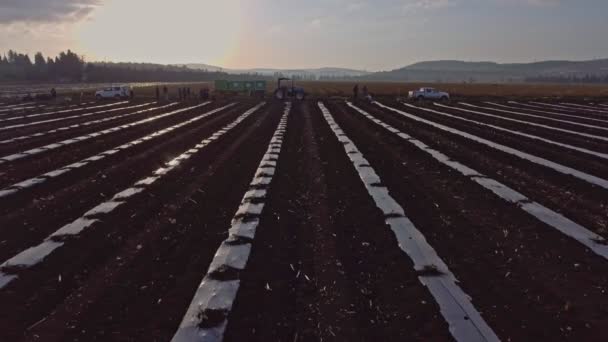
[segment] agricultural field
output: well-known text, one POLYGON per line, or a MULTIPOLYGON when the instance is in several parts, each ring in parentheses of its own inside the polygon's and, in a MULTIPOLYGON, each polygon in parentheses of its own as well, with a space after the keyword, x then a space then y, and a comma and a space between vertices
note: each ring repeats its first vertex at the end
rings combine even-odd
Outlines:
POLYGON ((0 341, 547 341, 605 341, 608 314, 608 101, 575 100, 481 99, 474 96, 443 103, 400 102, 393 97, 378 97, 376 102, 355 102, 320 94, 303 102, 226 98, 205 102, 157 102, 149 100, 71 104, 0 103, 0 341))
MULTIPOLYGON (((9 84, 3 83, 0 87, 0 101, 8 102, 17 100, 29 95, 34 96, 37 94, 49 94, 51 89, 55 88, 60 97, 69 97, 77 100, 82 92, 86 98, 94 99, 94 95, 95 91, 114 85, 123 85, 119 82, 117 83, 77 83, 55 84, 41 84, 37 83, 31 84, 26 83, 20 84, 9 84)), ((208 88, 212 86, 212 82, 141 82, 137 83, 125 83, 135 89, 137 97, 155 97, 155 90, 157 86, 160 87, 166 86, 171 93, 177 94, 179 88, 188 87, 197 91, 201 88, 208 88)))
MULTIPOLYGON (((407 96, 407 92, 422 87, 435 87, 448 92, 454 97, 461 97, 494 98, 498 97, 533 98, 549 97, 554 98, 580 98, 584 97, 595 98, 608 98, 608 86, 599 84, 582 84, 578 85, 564 84, 506 83, 498 83, 494 84, 482 83, 429 83, 365 81, 301 81, 296 84, 303 86, 312 96, 352 96, 352 90, 355 84, 366 85, 371 93, 377 96, 407 96)), ((275 86, 271 81, 270 85, 275 86)))
MULTIPOLYGON (((372 95, 383 97, 406 97, 408 92, 423 87, 434 87, 450 93, 454 98, 501 99, 511 98, 515 100, 524 98, 533 99, 543 98, 569 100, 578 100, 586 98, 589 102, 608 98, 608 86, 590 84, 572 85, 520 83, 501 83, 497 84, 477 83, 410 83, 402 82, 354 81, 295 81, 296 85, 304 88, 310 97, 347 97, 352 95, 353 88, 357 83, 360 87, 367 86, 372 95)), ((77 83, 60 85, 54 84, 39 84, 33 85, 21 84, 9 85, 5 84, 0 87, 0 101, 9 102, 29 94, 48 94, 51 88, 56 88, 60 97, 65 97, 77 100, 83 94, 85 100, 94 100, 95 91, 111 85, 98 83, 77 83)), ((178 98, 178 88, 190 88, 196 96, 200 89, 214 89, 214 82, 158 83, 127 83, 134 88, 136 98, 155 98, 155 90, 157 86, 161 88, 167 86, 171 98, 178 98)), ((267 93, 273 93, 277 85, 275 80, 267 80, 267 93)))

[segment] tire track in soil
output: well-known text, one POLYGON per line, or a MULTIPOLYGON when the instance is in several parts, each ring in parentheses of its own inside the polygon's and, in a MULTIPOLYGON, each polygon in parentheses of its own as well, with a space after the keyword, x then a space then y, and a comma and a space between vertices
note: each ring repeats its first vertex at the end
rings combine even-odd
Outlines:
POLYGON ((440 341, 451 340, 447 326, 428 291, 418 282, 410 261, 398 247, 394 236, 385 224, 382 213, 376 208, 346 156, 342 146, 335 138, 316 107, 312 110, 309 102, 294 104, 282 152, 267 204, 258 227, 251 257, 244 274, 235 306, 229 317, 225 341, 337 341, 392 340, 398 339, 428 341, 440 341))
POLYGON ((582 244, 598 255, 608 260, 608 244, 604 238, 549 208, 545 207, 513 189, 495 180, 484 175, 453 159, 439 151, 431 148, 423 142, 414 138, 394 127, 372 116, 363 110, 347 101, 347 106, 353 109, 372 122, 400 138, 405 142, 415 146, 420 150, 431 156, 436 161, 479 185, 483 188, 490 191, 503 200, 509 203, 514 203, 521 209, 538 220, 552 227, 582 244))
POLYGON ((595 116, 599 117, 604 118, 608 117, 607 114, 598 112, 585 110, 581 108, 574 108, 553 103, 548 103, 531 101, 525 105, 531 104, 535 106, 540 106, 541 108, 569 112, 573 112, 580 115, 591 116, 595 116))
POLYGON ((452 127, 507 146, 512 146, 513 143, 521 143, 525 146, 521 151, 543 156, 557 162, 567 165, 569 160, 565 158, 566 164, 561 159, 565 153, 569 158, 579 162, 572 167, 594 174, 602 174, 608 171, 608 166, 605 164, 608 159, 608 153, 601 153, 602 147, 588 149, 577 144, 573 145, 559 141, 561 139, 548 139, 542 136, 527 133, 520 129, 515 129, 471 119, 444 111, 437 110, 437 107, 429 108, 413 106, 405 103, 406 108, 404 112, 411 114, 430 121, 438 121, 449 122, 452 127), (564 144, 568 146, 561 146, 558 144, 564 144), (542 138, 548 140, 543 142, 542 138), (523 136, 528 134, 531 136, 523 136))
POLYGON ((493 112, 503 114, 511 118, 527 118, 531 121, 539 123, 544 123, 551 122, 554 120, 563 120, 590 125, 594 125, 600 127, 608 128, 608 119, 583 118, 575 115, 555 113, 539 111, 537 112, 532 109, 528 109, 513 107, 501 102, 484 102, 480 103, 474 102, 467 102, 481 107, 485 110, 490 110, 493 112), (521 114, 508 113, 510 112, 515 112, 521 114))
POLYGON ((605 116, 608 115, 608 110, 601 108, 594 107, 577 104, 569 103, 559 102, 559 105, 567 108, 571 108, 575 110, 579 110, 583 111, 590 112, 598 113, 605 116))
POLYGON ((0 197, 5 197, 13 195, 21 191, 28 190, 41 184, 63 175, 73 170, 94 162, 97 162, 107 157, 124 151, 150 140, 157 139, 171 132, 190 125, 214 115, 235 105, 237 103, 231 103, 227 105, 201 114, 193 118, 165 128, 148 135, 143 136, 124 144, 112 148, 103 152, 94 155, 71 164, 67 165, 49 172, 20 182, 12 185, 7 188, 0 190, 0 197))
MULTIPOLYGON (((343 104, 332 104, 332 113, 347 135, 351 138, 374 167, 393 195, 406 208, 406 213, 425 235, 459 280, 462 287, 473 299, 474 305, 483 312, 484 317, 502 339, 546 341, 569 340, 601 341, 603 337, 602 327, 608 323, 608 295, 605 291, 608 287, 608 263, 567 237, 527 215, 515 206, 499 199, 493 194, 439 163, 421 151, 366 119, 343 104)), ((414 130, 404 130, 411 135, 414 130)))
MULTIPOLYGON (((38 176, 45 173, 82 160, 99 153, 116 147, 170 126, 186 121, 203 113, 220 107, 226 104, 211 103, 201 107, 189 110, 131 127, 125 128, 115 132, 111 132, 79 142, 60 147, 8 163, 4 169, 4 174, 0 180, 0 188, 4 188, 24 180, 38 176)), ((184 109, 170 108, 150 116, 152 117, 184 109)), ((149 117, 140 117, 135 122, 147 119, 149 117)), ((191 126, 187 125, 183 130, 191 126)))
POLYGON ((139 110, 128 111, 127 113, 118 115, 117 117, 110 117, 87 121, 83 123, 63 126, 55 129, 36 133, 29 135, 23 135, 13 138, 14 140, 9 139, 0 141, 0 155, 7 155, 21 151, 29 150, 38 146, 42 146, 67 139, 108 129, 153 116, 163 112, 183 108, 182 104, 176 103, 169 103, 165 104, 161 104, 139 110), (124 115, 124 117, 119 116, 124 115))
POLYGON ((127 111, 132 110, 139 110, 153 105, 153 102, 134 102, 130 103, 126 103, 115 108, 87 111, 82 113, 56 118, 46 118, 43 120, 26 120, 26 122, 20 123, 11 122, 10 126, 6 121, 4 126, 0 127, 0 138, 3 140, 26 134, 31 134, 42 131, 71 124, 82 123, 94 119, 117 116, 123 114, 127 111))
POLYGON ((586 103, 580 104, 582 103, 564 102, 560 102, 561 105, 563 105, 576 108, 583 108, 595 110, 604 110, 604 108, 600 107, 603 105, 599 104, 599 106, 595 103, 586 103))
MULTIPOLYGON (((503 153, 461 137, 438 130, 427 125, 413 121, 389 110, 383 110, 377 106, 360 103, 359 106, 374 116, 395 127, 425 142, 430 146, 498 181, 525 194, 526 196, 590 229, 606 238, 608 234, 608 198, 605 190, 587 183, 554 171, 550 169, 503 153)), ((514 142, 508 145, 518 149, 523 150, 524 145, 523 141, 514 142)), ((433 121, 453 127, 449 122, 437 120, 433 121)), ((568 157, 566 153, 562 153, 562 162, 568 157)))
POLYGON ((78 244, 66 245, 44 261, 44 267, 38 267, 23 275, 21 287, 13 287, 14 294, 0 292, 0 301, 9 300, 18 305, 17 312, 0 309, 0 321, 3 325, 17 327, 12 331, 0 333, 15 340, 26 334, 25 340, 66 341, 70 340, 103 341, 115 340, 160 341, 169 340, 178 325, 200 280, 201 274, 213 257, 213 253, 224 237, 232 215, 248 185, 250 175, 254 173, 280 116, 277 106, 266 106, 231 131, 190 159, 184 166, 155 183, 138 201, 130 201, 105 219, 103 225, 83 233, 78 244), (25 329, 44 318, 44 320, 31 329, 25 329), (57 282, 57 274, 62 274, 63 282, 57 282))
MULTIPOLYGON (((558 142, 564 143, 602 153, 608 153, 608 142, 569 134, 562 132, 552 131, 542 128, 515 123, 493 118, 488 118, 475 114, 465 112, 461 112, 453 109, 436 106, 414 106, 407 104, 403 104, 394 108, 415 113, 420 116, 435 121, 448 121, 453 123, 453 125, 459 125, 468 129, 482 132, 495 132, 495 130, 485 127, 481 128, 474 124, 465 122, 456 118, 451 118, 437 113, 436 114, 423 109, 429 109, 467 119, 497 126, 512 130, 534 135, 558 142)), ((546 143, 535 141, 536 144, 546 145, 546 143)), ((505 135, 504 133, 500 133, 496 131, 496 134, 505 135)), ((555 145, 547 145, 554 149, 555 145)), ((606 160, 598 159, 604 161, 606 160)))
MULTIPOLYGON (((43 121, 67 118, 68 117, 74 117, 95 115, 99 114, 112 113, 122 108, 129 107, 135 105, 140 105, 129 101, 118 102, 120 103, 99 105, 68 109, 57 111, 33 113, 29 113, 12 117, 0 117, 0 127, 35 123, 39 121, 43 121), (87 111, 83 113, 79 113, 77 112, 87 111)), ((141 105, 153 105, 156 102, 150 101, 141 102, 141 105)))
POLYGON ((199 142, 201 136, 206 136, 211 134, 233 120, 248 108, 246 104, 240 104, 199 123, 185 130, 180 130, 169 133, 163 141, 150 141, 100 161, 75 170, 65 177, 61 177, 28 191, 20 193, 2 201, 2 213, 0 220, 0 259, 4 260, 27 247, 28 241, 40 241, 56 228, 71 222, 74 218, 97 204, 106 200, 113 194, 120 191, 172 158, 181 151, 199 142))
POLYGON ((582 114, 582 116, 580 112, 566 110, 562 110, 555 108, 551 108, 539 106, 531 104, 512 101, 507 101, 506 104, 516 109, 526 110, 530 111, 534 111, 535 113, 542 112, 571 115, 573 115, 582 119, 587 119, 591 118, 593 119, 608 120, 608 117, 600 114, 582 114))
MULTIPOLYGON (((15 116, 19 116, 35 114, 41 114, 50 112, 54 112, 66 110, 83 110, 92 106, 99 105, 99 102, 94 101, 92 102, 87 102, 75 104, 70 104, 66 103, 50 105, 46 106, 45 105, 33 107, 28 107, 32 109, 20 111, 6 112, 0 113, 0 118, 4 119, 6 118, 10 118, 15 116)), ((2 112, 1 108, 0 112, 2 112)))
POLYGON ((494 119, 498 117, 502 121, 525 125, 525 127, 536 127, 547 130, 562 129, 568 130, 573 132, 565 132, 563 133, 578 135, 577 133, 589 134, 598 137, 587 137, 591 140, 597 140, 606 142, 608 132, 608 128, 596 123, 583 123, 563 118, 549 118, 538 116, 531 114, 514 114, 520 111, 514 111, 510 112, 503 109, 487 107, 467 102, 457 102, 459 103, 447 105, 436 103, 435 106, 445 109, 455 110, 460 113, 466 113, 476 115, 477 117, 490 118, 494 119))

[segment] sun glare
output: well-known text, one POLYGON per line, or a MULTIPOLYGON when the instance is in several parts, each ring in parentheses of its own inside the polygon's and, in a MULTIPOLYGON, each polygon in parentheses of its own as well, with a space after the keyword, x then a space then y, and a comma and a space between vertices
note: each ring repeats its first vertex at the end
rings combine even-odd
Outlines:
POLYGON ((136 61, 144 61, 161 63, 204 62, 223 65, 236 54, 241 34, 241 9, 238 0, 211 1, 207 0, 184 0, 164 2, 141 0, 110 0, 98 10, 90 20, 83 22, 79 34, 80 44, 88 59, 101 60, 136 61))

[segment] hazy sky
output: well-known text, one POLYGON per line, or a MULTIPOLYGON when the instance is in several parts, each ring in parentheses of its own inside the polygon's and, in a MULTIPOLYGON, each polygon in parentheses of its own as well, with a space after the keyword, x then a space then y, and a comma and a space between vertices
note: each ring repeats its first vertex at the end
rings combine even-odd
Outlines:
POLYGON ((70 48, 92 60, 129 61, 168 63, 202 62, 232 68, 266 67, 295 68, 337 66, 371 70, 394 69, 417 61, 442 59, 487 60, 502 62, 515 62, 551 59, 590 59, 608 56, 608 0, 217 0, 0 0, 0 53, 11 48, 30 53, 38 51, 53 55, 62 50, 70 48))

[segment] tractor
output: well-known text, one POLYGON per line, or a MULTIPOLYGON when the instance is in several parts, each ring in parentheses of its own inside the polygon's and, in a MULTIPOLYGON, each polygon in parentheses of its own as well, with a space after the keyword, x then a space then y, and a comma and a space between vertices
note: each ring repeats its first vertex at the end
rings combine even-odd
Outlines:
POLYGON ((290 98, 294 98, 300 101, 305 99, 306 95, 304 89, 300 87, 296 87, 293 80, 288 78, 279 78, 277 88, 274 92, 274 97, 279 100, 284 100, 290 98), (291 85, 284 85, 282 81, 291 81, 291 85))

